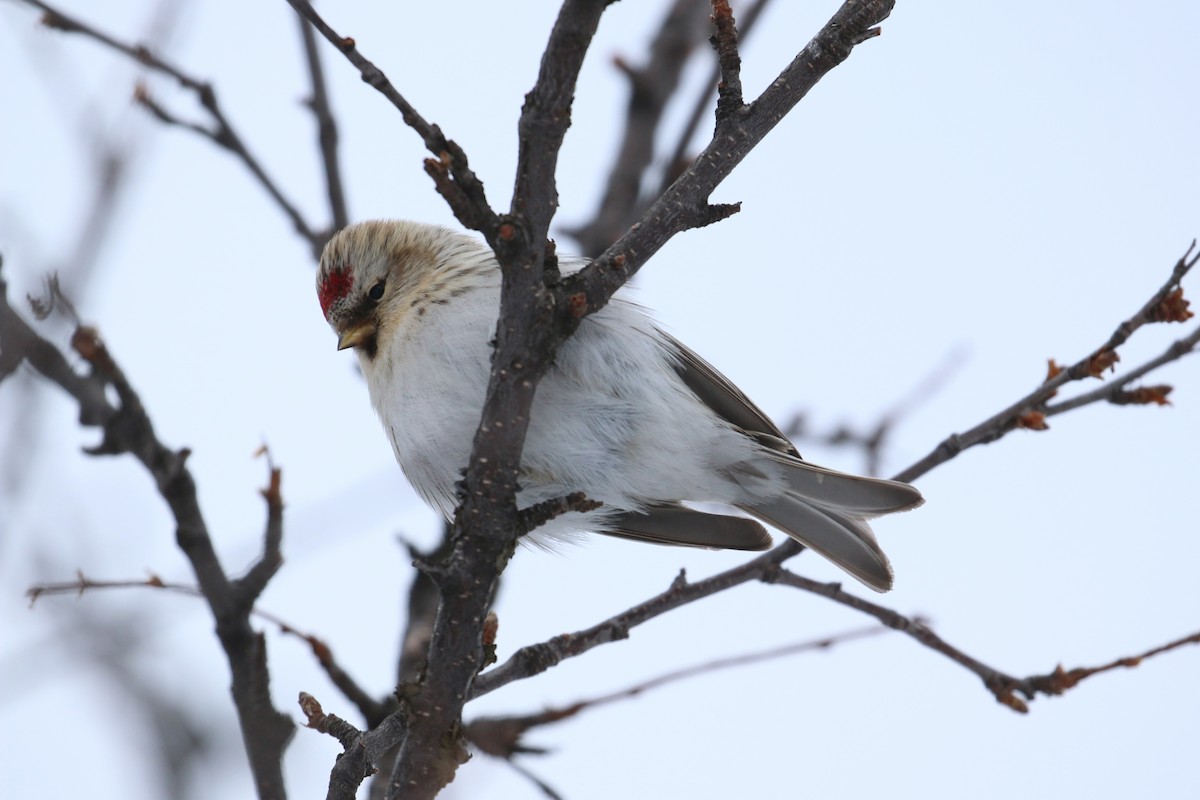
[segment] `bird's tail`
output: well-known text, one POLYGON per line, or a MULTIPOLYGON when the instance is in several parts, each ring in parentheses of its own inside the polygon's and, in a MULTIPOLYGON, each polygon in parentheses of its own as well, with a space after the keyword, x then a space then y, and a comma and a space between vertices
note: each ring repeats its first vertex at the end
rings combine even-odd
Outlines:
POLYGON ((774 459, 784 466, 789 488, 781 495, 759 502, 741 505, 742 510, 782 530, 802 544, 826 557, 874 590, 884 592, 892 587, 893 575, 889 560, 878 544, 867 520, 884 514, 912 509, 920 505, 924 500, 914 487, 900 482, 845 474, 813 465, 785 455, 774 459))

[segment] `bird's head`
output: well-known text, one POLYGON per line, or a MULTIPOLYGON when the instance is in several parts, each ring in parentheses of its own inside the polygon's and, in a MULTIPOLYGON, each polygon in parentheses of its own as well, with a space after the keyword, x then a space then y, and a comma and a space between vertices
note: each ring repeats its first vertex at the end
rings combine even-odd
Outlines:
POLYGON ((455 256, 469 249, 490 254, 486 247, 465 236, 440 227, 404 221, 371 221, 351 225, 336 233, 325 246, 317 273, 316 286, 323 315, 338 336, 338 350, 355 347, 371 358, 375 355, 381 334, 405 316, 407 309, 418 307, 427 293, 442 288, 437 276, 455 263, 455 256))

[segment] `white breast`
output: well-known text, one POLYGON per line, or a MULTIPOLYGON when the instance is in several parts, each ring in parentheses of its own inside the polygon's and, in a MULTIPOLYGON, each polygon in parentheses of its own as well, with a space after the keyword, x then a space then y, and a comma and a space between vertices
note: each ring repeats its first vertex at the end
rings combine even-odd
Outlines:
MULTIPOLYGON (((692 500, 734 503, 745 498, 745 490, 725 475, 725 466, 755 458, 753 443, 718 420, 677 378, 651 321, 635 305, 617 298, 586 320, 563 348, 537 390, 522 462, 520 505, 525 506, 580 490, 606 507, 585 520, 575 513, 555 520, 540 533, 558 537, 579 529, 602 529, 605 512, 634 509, 659 501, 692 500)), ((371 396, 404 472, 422 497, 449 518, 456 506, 455 485, 467 463, 480 416, 489 374, 496 313, 476 313, 481 307, 498 308, 498 287, 476 289, 440 305, 425 305, 423 315, 413 310, 374 362, 361 357, 371 396)))

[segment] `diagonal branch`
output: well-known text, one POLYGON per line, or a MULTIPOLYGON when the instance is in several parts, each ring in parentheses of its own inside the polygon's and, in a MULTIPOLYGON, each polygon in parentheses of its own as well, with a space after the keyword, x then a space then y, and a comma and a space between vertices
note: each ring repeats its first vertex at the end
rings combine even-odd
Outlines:
POLYGON ((595 311, 676 233, 716 222, 737 211, 737 206, 708 204, 711 193, 774 127, 829 72, 848 58, 855 46, 878 33, 876 26, 888 17, 894 4, 891 0, 847 0, 821 30, 751 105, 738 107, 724 105, 712 140, 691 165, 629 230, 588 267, 564 281, 560 293, 563 297, 578 296, 589 314, 595 311))
POLYGON ((1048 409, 1045 404, 1065 385, 1089 377, 1099 378, 1119 360, 1117 349, 1144 325, 1159 322, 1183 322, 1192 316, 1182 295, 1181 281, 1200 259, 1200 253, 1194 241, 1176 264, 1167 280, 1133 316, 1119 324, 1104 344, 1069 367, 1063 368, 1051 362, 1048 378, 1033 391, 964 433, 950 435, 924 457, 895 476, 896 480, 909 482, 957 456, 961 452, 971 447, 992 442, 1019 428, 1040 430, 1046 427, 1044 419, 1048 413, 1059 413, 1109 396, 1152 369, 1179 358, 1192 351, 1200 340, 1200 333, 1194 333, 1176 343, 1163 354, 1137 370, 1129 377, 1104 391, 1091 393, 1085 402, 1064 401, 1048 409))
POLYGON ((815 651, 827 651, 840 645, 889 632, 889 628, 881 624, 763 650, 712 660, 671 671, 606 694, 580 700, 558 708, 549 708, 532 714, 476 717, 467 726, 466 735, 475 747, 494 757, 510 760, 517 754, 545 752, 523 744, 522 738, 531 729, 569 719, 588 709, 637 697, 657 688, 704 674, 815 651))
MULTIPOLYGON (((711 28, 709 0, 675 0, 649 47, 649 55, 644 65, 637 67, 620 58, 615 59, 616 66, 627 77, 629 96, 623 134, 598 207, 586 224, 566 228, 564 232, 577 241, 582 255, 593 256, 598 254, 640 216, 647 204, 639 197, 653 161, 656 136, 669 100, 676 91, 692 54, 711 28)), ((668 172, 675 172, 672 161, 664 168, 668 172)), ((656 179, 654 183, 665 186, 664 180, 656 179)))
POLYGON ((297 233, 308 241, 315 256, 319 256, 327 235, 314 229, 274 180, 267 173, 259 159, 251 152, 225 115, 212 85, 191 76, 156 55, 148 47, 124 43, 75 17, 70 16, 39 0, 19 0, 44 11, 43 24, 54 29, 85 36, 159 73, 170 77, 196 95, 201 105, 210 115, 214 124, 212 128, 180 120, 154 101, 143 86, 135 91, 135 99, 160 121, 187 129, 208 139, 240 160, 289 219, 297 233))
POLYGON ((1028 713, 1027 700, 1033 700, 1040 694, 1050 696, 1060 695, 1087 678, 1119 667, 1130 668, 1138 666, 1142 660, 1191 644, 1200 644, 1200 632, 1191 634, 1133 657, 1121 658, 1099 667, 1065 670, 1060 666, 1050 674, 1017 678, 986 665, 947 643, 920 621, 906 617, 892 610, 842 591, 840 584, 818 582, 780 568, 767 578, 767 582, 776 583, 810 592, 871 615, 887 626, 907 634, 925 646, 941 653, 977 675, 998 702, 1020 713, 1028 713))
POLYGON ((590 628, 558 636, 546 642, 521 648, 502 664, 479 676, 472 687, 470 699, 474 699, 515 681, 542 673, 568 658, 577 656, 608 642, 628 638, 632 629, 669 611, 737 585, 756 580, 763 580, 766 575, 778 569, 780 564, 802 551, 802 546, 790 539, 775 548, 743 564, 697 582, 688 582, 682 572, 666 591, 590 628))
POLYGON ((238 596, 220 564, 198 502, 195 483, 186 465, 189 450, 172 451, 159 441, 140 398, 94 329, 82 326, 76 328, 71 345, 90 367, 90 374, 79 377, 56 348, 31 330, 8 304, 4 284, 0 280, 0 354, 12 369, 25 360, 78 399, 82 423, 103 427, 102 443, 86 451, 93 455, 128 454, 135 456, 152 476, 176 523, 176 540, 191 564, 201 591, 216 622, 216 630, 230 666, 233 696, 243 735, 243 741, 260 797, 285 798, 281 759, 294 730, 292 720, 275 709, 271 703, 265 639, 249 625, 250 605, 238 596), (106 393, 111 387, 117 402, 111 404, 106 393))
POLYGON ((1145 387, 1141 389, 1127 390, 1130 384, 1158 368, 1195 352, 1200 346, 1200 326, 1197 326, 1190 334, 1175 341, 1158 356, 1131 370, 1116 379, 1096 389, 1057 403, 1045 405, 1045 416, 1050 417, 1097 402, 1103 401, 1115 404, 1165 404, 1172 387, 1166 386, 1145 387))
POLYGON ((483 184, 471 170, 465 153, 457 143, 446 138, 438 127, 424 119, 394 86, 381 69, 359 52, 353 38, 339 34, 320 17, 307 0, 287 0, 294 10, 332 44, 360 73, 365 82, 385 97, 400 112, 404 122, 420 136, 425 146, 436 157, 426 161, 426 169, 434 179, 437 188, 460 221, 467 227, 484 233, 491 241, 500 222, 487 202, 483 184))

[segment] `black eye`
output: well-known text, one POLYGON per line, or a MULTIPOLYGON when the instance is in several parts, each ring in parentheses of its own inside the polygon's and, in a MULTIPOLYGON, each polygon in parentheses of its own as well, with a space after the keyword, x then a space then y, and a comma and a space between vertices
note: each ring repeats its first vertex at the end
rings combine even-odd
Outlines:
POLYGON ((368 292, 368 297, 374 301, 378 301, 382 299, 385 289, 385 282, 381 280, 371 287, 371 288, 368 292))

